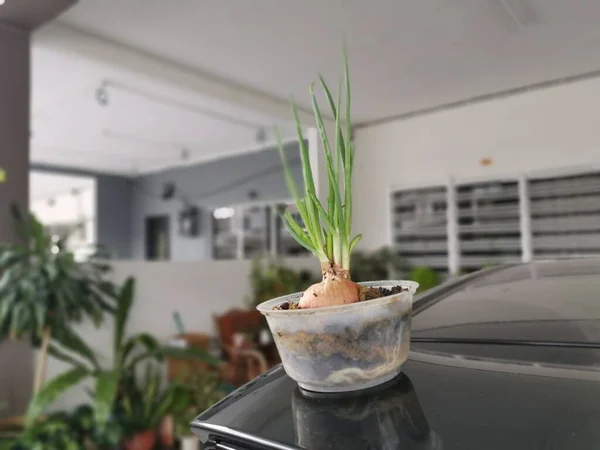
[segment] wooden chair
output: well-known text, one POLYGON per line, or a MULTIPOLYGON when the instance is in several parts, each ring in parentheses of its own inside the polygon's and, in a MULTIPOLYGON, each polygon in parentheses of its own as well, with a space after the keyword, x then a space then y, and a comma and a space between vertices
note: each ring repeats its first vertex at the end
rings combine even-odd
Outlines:
MULTIPOLYGON (((193 361, 182 359, 169 358, 166 360, 167 366, 167 376, 169 380, 181 380, 187 376, 192 371, 199 371, 208 370, 208 366, 205 362, 199 361, 193 361)), ((189 347, 192 347, 209 353, 212 337, 205 333, 186 333, 175 337, 176 339, 180 339, 185 341, 189 347)))
POLYGON ((239 386, 249 381, 268 370, 268 365, 265 357, 256 347, 248 336, 259 331, 264 321, 262 314, 258 311, 235 309, 219 316, 215 315, 214 320, 224 353, 229 364, 227 378, 234 386, 239 386))

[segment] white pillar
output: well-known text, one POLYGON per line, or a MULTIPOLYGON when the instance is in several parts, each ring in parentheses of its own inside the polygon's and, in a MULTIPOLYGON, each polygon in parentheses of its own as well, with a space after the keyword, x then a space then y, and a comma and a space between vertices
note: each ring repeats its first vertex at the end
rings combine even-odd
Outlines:
POLYGON ((531 217, 528 181, 526 176, 522 175, 519 179, 519 199, 520 221, 521 242, 522 258, 522 262, 529 262, 533 260, 532 240, 531 217))
POLYGON ((233 225, 236 232, 236 259, 241 260, 245 259, 244 244, 245 237, 244 220, 244 216, 245 210, 242 205, 237 205, 233 208, 235 209, 235 213, 233 217, 233 225))
POLYGON ((459 239, 458 210, 456 188, 452 177, 447 184, 447 232, 448 254, 448 269, 450 275, 457 275, 460 270, 460 244, 459 239))

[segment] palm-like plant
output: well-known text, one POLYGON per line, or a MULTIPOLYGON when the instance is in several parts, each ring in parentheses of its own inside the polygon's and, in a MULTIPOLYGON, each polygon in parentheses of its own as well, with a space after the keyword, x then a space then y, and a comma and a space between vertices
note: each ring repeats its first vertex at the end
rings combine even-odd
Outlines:
POLYGON ((156 367, 148 367, 144 377, 138 379, 134 374, 130 375, 124 380, 123 388, 116 405, 116 412, 120 421, 124 425, 126 437, 130 437, 149 430, 156 430, 166 415, 181 413, 190 405, 191 390, 187 385, 176 383, 171 383, 165 386, 162 385, 163 377, 156 367))
POLYGON ((61 395, 69 389, 90 377, 95 380, 96 385, 93 393, 95 405, 95 418, 100 427, 107 423, 114 410, 117 397, 125 388, 126 382, 135 376, 136 367, 142 362, 159 361, 165 357, 202 360, 210 364, 218 365, 219 361, 204 352, 194 349, 178 349, 162 346, 155 337, 147 333, 140 333, 130 336, 126 335, 126 327, 135 296, 135 280, 129 277, 116 293, 116 310, 114 318, 113 353, 111 368, 102 368, 95 353, 75 331, 69 330, 62 334, 60 339, 50 345, 48 351, 55 358, 71 364, 73 368, 48 382, 31 401, 26 416, 26 427, 34 424, 39 415, 61 395))
POLYGON ((102 321, 104 313, 114 308, 108 296, 112 284, 106 282, 103 277, 109 269, 107 265, 92 261, 85 263, 76 262, 73 254, 64 248, 65 237, 57 239, 49 234, 42 224, 32 215, 23 216, 16 206, 12 206, 12 214, 23 244, 0 244, 0 339, 7 336, 14 338, 29 338, 34 346, 40 348, 36 365, 34 392, 38 392, 44 381, 48 349, 52 338, 69 332, 72 324, 88 319, 97 325, 102 321))

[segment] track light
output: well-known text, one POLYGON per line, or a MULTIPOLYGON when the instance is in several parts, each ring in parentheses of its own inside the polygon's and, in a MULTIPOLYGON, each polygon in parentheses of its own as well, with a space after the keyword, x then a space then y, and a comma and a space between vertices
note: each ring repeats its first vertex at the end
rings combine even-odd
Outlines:
POLYGON ((105 83, 102 83, 96 90, 95 94, 96 100, 100 106, 106 106, 109 102, 109 94, 105 83))
POLYGON ((170 200, 175 197, 176 190, 176 186, 173 182, 168 182, 164 184, 163 189, 161 196, 163 200, 170 200))
POLYGON ((266 142, 267 136, 267 132, 265 128, 264 127, 260 127, 257 131, 256 136, 256 140, 257 142, 262 144, 262 143, 266 142))

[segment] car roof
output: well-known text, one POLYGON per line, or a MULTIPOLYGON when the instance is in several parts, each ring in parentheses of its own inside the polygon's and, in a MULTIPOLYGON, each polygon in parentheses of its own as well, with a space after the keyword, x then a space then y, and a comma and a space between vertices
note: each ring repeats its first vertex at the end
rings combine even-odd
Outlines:
POLYGON ((191 428, 202 440, 222 443, 222 448, 291 450, 302 449, 374 450, 383 448, 469 450, 480 449, 589 448, 590 443, 600 443, 600 429, 596 424, 600 414, 600 344, 590 342, 598 337, 593 325, 600 316, 600 296, 595 295, 599 287, 600 259, 543 262, 492 268, 451 281, 416 298, 411 352, 398 379, 373 391, 338 397, 302 392, 280 366, 254 380, 196 418, 191 428), (473 345, 478 339, 489 340, 483 345, 473 345))
POLYGON ((412 328, 413 338, 473 339, 575 343, 600 343, 600 257, 564 260, 540 261, 524 264, 494 268, 460 279, 416 299, 412 328))

